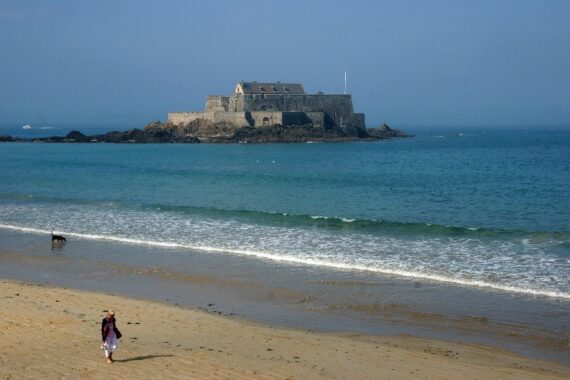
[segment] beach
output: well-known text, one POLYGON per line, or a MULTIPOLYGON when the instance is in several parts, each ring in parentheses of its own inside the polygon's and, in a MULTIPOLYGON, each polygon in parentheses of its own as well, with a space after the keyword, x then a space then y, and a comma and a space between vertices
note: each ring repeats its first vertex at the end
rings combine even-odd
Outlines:
POLYGON ((216 313, 106 294, 74 290, 2 280, 0 287, 0 373, 1 379, 74 378, 112 378, 121 379, 150 378, 178 379, 195 378, 236 379, 240 378, 303 379, 458 379, 561 379, 570 377, 570 368, 552 362, 533 360, 493 347, 400 336, 386 337, 362 334, 325 333, 273 327, 221 316, 216 313), (106 309, 113 307, 116 312, 117 324, 123 334, 114 364, 107 364, 100 349, 100 323, 106 309))
POLYGON ((570 54, 563 48, 570 38, 570 1, 462 2, 407 2, 136 1, 102 2, 84 1, 0 1, 0 82, 0 380, 39 379, 490 379, 570 379, 570 54))

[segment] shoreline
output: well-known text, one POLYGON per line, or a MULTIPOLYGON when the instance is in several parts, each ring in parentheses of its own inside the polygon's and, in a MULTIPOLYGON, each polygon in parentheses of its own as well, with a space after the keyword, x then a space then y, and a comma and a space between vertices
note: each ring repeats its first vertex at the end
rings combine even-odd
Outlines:
MULTIPOLYGON (((350 265, 319 260, 305 260, 290 256, 280 256, 266 252, 253 252, 245 250, 194 245, 157 241, 145 241, 130 238, 88 234, 66 231, 56 231, 59 233, 76 238, 97 241, 103 241, 124 244, 139 244, 155 248, 166 248, 196 250, 267 260, 288 265, 302 265, 311 267, 350 272, 371 273, 386 276, 395 276, 414 281, 430 281, 457 286, 464 286, 474 288, 518 294, 525 296, 535 296, 563 300, 570 300, 570 293, 566 293, 532 288, 523 289, 511 286, 484 282, 478 280, 460 279, 434 274, 391 269, 370 267, 363 265, 350 265)), ((29 227, 9 225, 0 223, 0 229, 40 235, 48 235, 50 231, 29 227)))
POLYGON ((0 230, 0 278, 79 290, 111 293, 140 300, 151 300, 193 309, 202 309, 271 326, 334 333, 341 331, 346 333, 385 336, 407 335, 422 338, 497 347, 539 360, 550 360, 568 366, 569 336, 566 330, 568 303, 563 300, 517 296, 511 293, 489 291, 432 282, 420 282, 394 276, 380 276, 376 274, 348 272, 274 263, 260 259, 190 250, 146 246, 105 241, 71 239, 64 248, 52 250, 45 235, 0 230))
POLYGON ((217 315, 217 313, 102 293, 31 284, 0 279, 0 324, 4 326, 0 348, 0 374, 4 378, 38 378, 48 374, 53 377, 76 376, 97 378, 110 375, 125 378, 160 375, 164 378, 246 378, 256 375, 261 378, 418 378, 452 378, 557 379, 570 377, 570 368, 554 362, 534 360, 494 347, 404 336, 386 336, 337 332, 324 333, 272 326, 217 315), (117 362, 110 366, 105 363, 99 348, 99 324, 104 310, 112 306, 117 313, 118 325, 124 335, 116 356, 117 362))

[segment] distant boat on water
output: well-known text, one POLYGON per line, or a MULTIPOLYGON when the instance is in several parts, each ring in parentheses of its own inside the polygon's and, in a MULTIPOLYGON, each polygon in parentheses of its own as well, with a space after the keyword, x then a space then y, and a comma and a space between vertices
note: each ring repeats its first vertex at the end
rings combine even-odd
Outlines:
POLYGON ((32 129, 32 127, 28 124, 25 125, 24 126, 23 124, 22 129, 27 129, 25 130, 32 129))

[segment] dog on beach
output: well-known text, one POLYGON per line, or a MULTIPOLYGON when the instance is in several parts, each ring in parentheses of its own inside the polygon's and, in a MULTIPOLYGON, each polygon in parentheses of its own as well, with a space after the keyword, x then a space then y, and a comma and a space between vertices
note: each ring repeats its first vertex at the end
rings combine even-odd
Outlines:
POLYGON ((58 235, 54 235, 53 230, 51 233, 51 237, 52 245, 63 245, 66 243, 66 239, 64 236, 58 235))

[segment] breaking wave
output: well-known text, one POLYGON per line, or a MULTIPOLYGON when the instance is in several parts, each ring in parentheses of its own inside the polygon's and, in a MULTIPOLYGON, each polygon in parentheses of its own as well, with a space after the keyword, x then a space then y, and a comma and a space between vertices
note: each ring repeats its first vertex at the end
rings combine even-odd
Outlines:
POLYGON ((362 271, 531 295, 570 299, 570 240, 567 232, 539 232, 511 231, 455 227, 417 223, 404 223, 322 216, 296 215, 250 211, 156 205, 126 206, 116 202, 87 202, 74 204, 68 203, 63 207, 61 202, 23 202, 19 204, 0 205, 0 228, 38 234, 48 234, 53 230, 75 238, 246 256, 277 262, 341 270, 362 271))
POLYGON ((378 219, 364 219, 353 217, 296 214, 292 213, 234 209, 227 209, 161 204, 135 204, 116 201, 88 201, 75 199, 25 195, 0 194, 0 200, 5 199, 30 202, 29 201, 51 204, 68 204, 101 207, 112 209, 121 209, 126 211, 167 212, 191 216, 236 219, 265 225, 311 227, 338 229, 352 229, 362 232, 368 232, 381 231, 394 233, 450 236, 481 237, 529 237, 535 239, 555 239, 570 245, 570 231, 537 231, 513 230, 479 227, 443 225, 434 223, 422 222, 403 222, 378 219))

